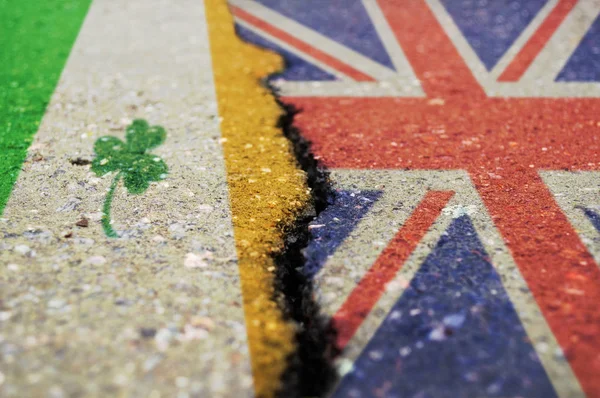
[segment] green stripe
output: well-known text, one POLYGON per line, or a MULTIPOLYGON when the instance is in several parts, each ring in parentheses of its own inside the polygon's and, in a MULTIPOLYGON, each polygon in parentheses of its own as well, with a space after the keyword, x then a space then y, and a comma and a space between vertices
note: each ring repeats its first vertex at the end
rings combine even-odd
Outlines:
POLYGON ((0 0, 0 213, 1 215, 25 158, 27 149, 31 143, 46 109, 86 13, 91 0, 0 0))

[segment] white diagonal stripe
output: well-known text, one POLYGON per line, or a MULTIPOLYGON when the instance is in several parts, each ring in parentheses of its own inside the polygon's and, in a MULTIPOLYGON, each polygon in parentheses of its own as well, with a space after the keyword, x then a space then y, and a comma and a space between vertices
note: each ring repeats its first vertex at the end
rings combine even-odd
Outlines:
POLYGON ((242 9, 252 15, 265 21, 279 29, 293 35, 317 49, 334 57, 361 72, 377 80, 388 80, 396 77, 396 72, 353 50, 289 18, 270 9, 255 1, 247 0, 231 0, 230 3, 242 9))
POLYGON ((249 23, 238 17, 234 17, 236 23, 273 43, 287 51, 288 51, 327 72, 341 80, 352 81, 352 79, 342 72, 335 69, 329 66, 300 50, 273 36, 267 32, 249 23))
POLYGON ((592 209, 597 211, 600 204, 600 171, 568 171, 546 170, 539 173, 549 188, 557 202, 571 223, 590 253, 594 257, 596 264, 600 265, 600 233, 584 213, 583 209, 592 209))
MULTIPOLYGON (((548 83, 553 81, 560 72, 587 32, 600 12, 600 3, 596 0, 580 0, 573 8, 528 69, 522 78, 522 80, 530 82, 543 80, 548 83)), ((600 89, 600 83, 590 83, 590 85, 595 85, 600 89)))
POLYGON ((362 0, 364 6, 390 58, 398 74, 398 79, 413 82, 418 80, 408 60, 380 7, 377 0, 362 0))
POLYGON ((471 46, 457 25, 440 0, 425 0, 427 4, 446 33, 473 74, 477 81, 481 84, 484 89, 489 85, 491 81, 489 73, 477 54, 471 46))

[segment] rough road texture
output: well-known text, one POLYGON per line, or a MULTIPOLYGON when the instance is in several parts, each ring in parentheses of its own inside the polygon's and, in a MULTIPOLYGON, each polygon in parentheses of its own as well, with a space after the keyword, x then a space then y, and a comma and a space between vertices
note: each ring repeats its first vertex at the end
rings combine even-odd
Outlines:
POLYGON ((285 55, 289 68, 269 80, 282 93, 281 101, 300 110, 293 123, 312 144, 314 156, 329 169, 337 198, 312 224, 304 272, 314 278, 314 299, 332 320, 341 354, 336 361, 341 379, 333 396, 599 396, 600 384, 596 376, 600 365, 600 319, 596 304, 600 295, 598 191, 600 78, 598 72, 598 34, 600 7, 597 1, 506 2, 349 0, 342 11, 338 2, 255 0, 230 0, 241 36, 250 41, 285 55))
POLYGON ((281 387, 281 378, 295 349, 295 327, 291 320, 285 320, 283 316, 284 300, 275 289, 276 265, 273 258, 284 248, 284 231, 290 228, 298 217, 310 208, 310 194, 305 175, 294 158, 290 142, 285 137, 278 123, 283 111, 276 103, 270 90, 259 84, 265 77, 283 68, 281 57, 244 43, 236 37, 230 12, 223 1, 209 0, 207 6, 216 84, 228 177, 243 293, 247 328, 257 394, 268 396, 281 387))
POLYGON ((225 1, 169 3, 164 1, 132 2, 116 7, 109 0, 98 0, 93 3, 0 223, 3 238, 0 251, 2 291, 1 332, 2 392, 4 396, 114 396, 253 396, 272 396, 280 386, 281 377, 294 346, 294 325, 283 318, 282 303, 275 289, 273 255, 283 247, 282 232, 307 205, 309 194, 303 172, 297 167, 288 142, 276 125, 282 112, 267 89, 260 86, 260 79, 281 67, 280 58, 241 43, 235 36, 225 1), (145 190, 118 183, 112 201, 112 226, 118 238, 106 238, 101 224, 102 210, 114 173, 98 176, 89 167, 97 154, 95 170, 109 171, 112 157, 103 157, 94 145, 101 136, 115 137, 113 151, 120 151, 127 126, 138 117, 165 128, 166 140, 150 152, 169 169, 145 190))

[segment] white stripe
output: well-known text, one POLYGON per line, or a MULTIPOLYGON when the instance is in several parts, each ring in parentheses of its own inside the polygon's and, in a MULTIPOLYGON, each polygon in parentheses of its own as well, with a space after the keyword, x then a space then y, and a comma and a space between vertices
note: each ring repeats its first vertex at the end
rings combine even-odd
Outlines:
POLYGON ((585 214, 583 210, 585 208, 598 211, 600 204, 600 171, 547 171, 540 171, 541 177, 552 193, 554 198, 568 218, 574 229, 580 236, 582 241, 594 258, 596 264, 600 266, 600 232, 595 227, 585 214))
POLYGON ((362 0, 364 6, 383 44, 385 49, 390 57, 398 74, 397 78, 409 85, 418 79, 413 70, 407 58, 380 7, 377 0, 362 0))
POLYGON ((6 267, 0 267, 0 279, 12 281, 2 287, 2 305, 10 305, 16 320, 2 323, 2 344, 9 344, 25 356, 2 370, 14 396, 42 396, 53 386, 60 386, 65 396, 175 396, 179 394, 216 397, 253 396, 251 372, 223 156, 220 141, 219 121, 203 1, 131 0, 126 1, 94 0, 29 153, 41 153, 44 159, 25 162, 0 224, 2 239, 0 264, 15 264, 20 271, 8 275, 6 267), (70 159, 80 157, 92 160, 95 140, 107 134, 123 139, 125 125, 133 118, 142 118, 167 129, 166 142, 150 152, 163 159, 170 169, 166 180, 152 185, 142 194, 132 196, 120 183, 113 200, 113 226, 122 236, 117 239, 106 239, 98 219, 113 175, 98 177, 86 166, 72 165, 70 159), (28 377, 33 371, 32 364, 41 364, 34 385, 28 377), (88 228, 77 228, 74 224, 84 216, 90 219, 88 228), (139 334, 142 327, 156 333, 139 334))
POLYGON ((311 82, 301 82, 287 81, 273 82, 282 96, 295 97, 334 97, 338 96, 351 97, 426 97, 421 88, 420 84, 417 79, 412 85, 404 85, 396 81, 370 82, 319 81, 311 82))
POLYGON ((282 48, 287 51, 288 51, 325 71, 341 80, 352 81, 352 79, 342 72, 335 69, 329 66, 300 50, 275 37, 261 29, 238 17, 234 17, 235 22, 249 30, 282 48))
POLYGON ((475 51, 471 46, 457 25, 440 0, 426 0, 426 2, 444 30, 473 74, 476 79, 485 90, 492 82, 490 75, 485 66, 475 51))
POLYGON ((367 75, 377 80, 387 80, 396 77, 394 71, 351 49, 338 43, 319 33, 293 20, 270 9, 255 1, 245 0, 231 0, 230 3, 282 30, 301 39, 315 48, 338 59, 342 62, 367 75))

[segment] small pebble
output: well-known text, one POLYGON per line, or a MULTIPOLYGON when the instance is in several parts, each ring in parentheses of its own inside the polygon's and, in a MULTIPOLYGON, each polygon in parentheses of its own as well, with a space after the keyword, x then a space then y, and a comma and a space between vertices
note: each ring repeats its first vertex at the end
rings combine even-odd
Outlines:
POLYGON ((211 260, 213 256, 211 252, 207 251, 200 255, 192 253, 187 253, 185 257, 184 264, 185 268, 203 268, 209 266, 207 260, 211 260))
POLYGON ((158 330, 154 338, 155 339, 155 343, 159 351, 166 351, 168 348, 172 339, 173 339, 173 335, 171 331, 170 330, 165 328, 160 328, 162 329, 158 330))
POLYGON ((152 338, 156 336, 157 330, 153 328, 147 328, 143 327, 139 329, 140 335, 140 336, 144 338, 152 338))
POLYGON ((47 303, 48 308, 55 309, 59 309, 65 306, 66 305, 66 301, 62 299, 52 299, 47 303))
POLYGON ((161 362, 162 358, 162 356, 158 355, 153 355, 145 361, 144 360, 143 367, 144 372, 148 372, 152 370, 161 362))
POLYGON ((176 386, 179 388, 186 388, 189 384, 189 379, 185 377, 177 377, 176 380, 176 386))
POLYGON ((191 320, 191 324, 195 327, 199 327, 205 329, 209 331, 213 329, 215 325, 214 321, 210 318, 206 317, 193 317, 191 320))
POLYGON ((16 245, 14 249, 16 252, 22 255, 26 255, 30 253, 31 251, 30 247, 29 247, 26 245, 16 245))
POLYGON ((433 341, 442 341, 446 339, 445 327, 439 326, 431 330, 428 336, 429 339, 433 341))
POLYGON ((159 235, 155 235, 152 239, 152 241, 158 243, 162 243, 166 241, 166 240, 163 236, 159 235))
POLYGON ((87 264, 94 265, 102 265, 106 263, 106 259, 102 256, 91 256, 93 257, 89 257, 86 261, 87 264))
POLYGON ((463 324, 466 318, 467 317, 463 314, 453 314, 446 316, 443 318, 443 322, 446 326, 454 328, 460 328, 463 324))

